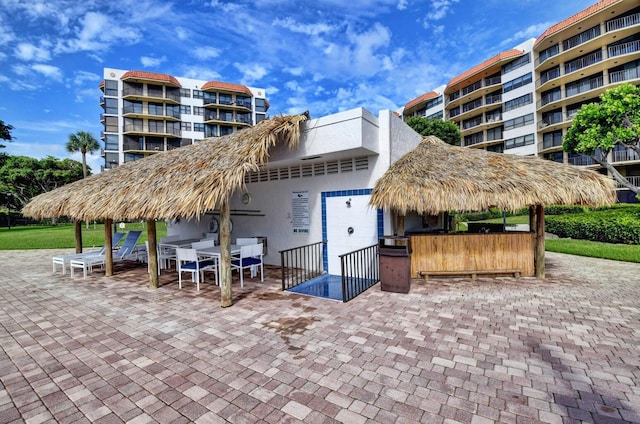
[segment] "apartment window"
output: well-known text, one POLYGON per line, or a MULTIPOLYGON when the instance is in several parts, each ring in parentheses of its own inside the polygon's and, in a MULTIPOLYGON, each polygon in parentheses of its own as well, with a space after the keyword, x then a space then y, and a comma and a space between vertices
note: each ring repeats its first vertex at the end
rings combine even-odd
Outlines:
POLYGON ((116 80, 105 80, 105 95, 108 96, 117 96, 118 94, 118 81, 116 80))
POLYGON ((105 117, 105 132, 113 132, 117 133, 118 131, 118 118, 116 117, 105 117))
POLYGON ((562 163, 563 161, 563 152, 561 151, 559 152, 555 152, 544 154, 543 158, 554 162, 562 163))
POLYGON ((117 167, 118 163, 118 153, 106 153, 105 156, 105 168, 109 168, 108 169, 117 167))
POLYGON ((160 133, 164 133, 164 121, 149 120, 148 122, 148 126, 149 132, 160 133))
POLYGON ((503 93, 505 93, 526 85, 532 83, 532 73, 529 73, 522 76, 507 82, 503 86, 503 93))
POLYGON ((205 107, 194 106, 193 107, 193 115, 200 116, 204 116, 205 107))
POLYGON ((481 88, 482 84, 481 80, 476 82, 462 88, 462 95, 466 95, 481 88))
POLYGON ((251 107, 251 97, 240 96, 236 96, 236 105, 240 107, 244 107, 250 109, 251 107))
POLYGON ((563 137, 562 130, 555 131, 549 132, 543 134, 543 149, 546 149, 554 147, 562 146, 563 141, 563 137))
POLYGON ((486 112, 485 116, 487 124, 488 123, 497 122, 501 120, 502 118, 501 112, 500 108, 495 110, 486 112))
POLYGON ((118 100, 115 98, 105 98, 105 109, 104 109, 106 114, 110 114, 117 115, 118 113, 118 100))
POLYGON ((233 103, 232 96, 233 95, 228 94, 220 93, 218 103, 222 105, 230 105, 233 103))
POLYGON ((217 137, 218 135, 218 126, 216 125, 206 124, 205 127, 205 137, 209 138, 210 137, 217 137))
POLYGON ((560 86, 558 87, 553 89, 545 91, 546 92, 541 93, 541 105, 543 106, 547 104, 561 99, 562 95, 560 86))
POLYGON ((125 153, 124 158, 124 163, 131 162, 145 158, 143 154, 141 154, 125 153))
POLYGON ((533 113, 525 115, 512 119, 508 120, 504 122, 504 130, 508 130, 524 126, 533 123, 534 117, 533 113))
POLYGON ((459 106, 457 107, 453 109, 451 109, 450 113, 449 111, 449 115, 451 118, 456 116, 460 114, 460 108, 459 106))
POLYGON ((119 148, 119 140, 118 135, 114 134, 108 134, 106 135, 105 136, 105 150, 116 150, 116 152, 119 148))
POLYGON ((556 44, 544 50, 540 51, 539 56, 539 63, 543 62, 549 58, 558 54, 559 52, 559 44, 556 44))
POLYGON ((177 105, 167 105, 166 108, 166 116, 171 117, 178 119, 180 119, 181 111, 181 107, 177 105))
POLYGON ((529 63, 531 58, 529 53, 526 54, 505 65, 502 70, 502 74, 504 74, 510 72, 523 66, 529 63))
POLYGON ((234 133, 233 132, 233 127, 229 126, 225 126, 221 125, 220 128, 220 135, 222 136, 230 134, 234 133))
POLYGON ((535 140, 534 134, 528 134, 523 136, 513 138, 505 140, 504 145, 505 149, 510 149, 534 144, 535 140))
POLYGON ((193 126, 193 130, 199 132, 204 132, 205 128, 204 124, 202 123, 194 123, 193 126))
POLYGON ((179 92, 180 93, 180 97, 190 98, 191 96, 191 90, 187 88, 181 88, 179 92))
POLYGON ((181 130, 186 131, 191 131, 192 127, 192 123, 190 122, 181 122, 181 127, 180 125, 181 130))
POLYGON ((266 119, 268 119, 267 118, 266 114, 258 113, 256 113, 256 124, 266 119))
POLYGON ((570 49, 586 42, 592 39, 598 37, 601 33, 600 26, 599 24, 575 36, 563 41, 563 51, 570 49))
POLYGON ((166 125, 166 132, 169 134, 176 136, 180 136, 181 134, 181 122, 167 122, 166 125))
POLYGON ((505 112, 508 111, 519 108, 532 103, 533 99, 532 93, 527 93, 527 94, 505 102, 503 106, 505 112))
POLYGON ((443 119, 443 111, 439 111, 437 112, 432 114, 428 116, 426 116, 426 119, 443 119))
POLYGON ((428 109, 443 103, 443 96, 439 96, 435 99, 433 99, 429 101, 426 105, 426 109, 428 109))
POLYGON ((194 89, 193 92, 193 98, 197 99, 201 99, 204 98, 204 95, 203 91, 194 89))
POLYGON ((449 101, 453 101, 459 98, 460 96, 460 91, 456 91, 456 92, 450 94, 449 97, 449 101))
POLYGON ((123 109, 124 114, 134 113, 138 114, 142 114, 142 111, 143 107, 142 102, 135 102, 127 100, 124 100, 124 111, 123 109))
POLYGON ((503 138, 503 127, 501 126, 499 127, 491 128, 486 131, 487 135, 487 141, 489 141, 498 140, 503 138))
POLYGON ((128 132, 130 131, 134 131, 139 132, 143 131, 143 120, 141 119, 135 119, 125 118, 124 123, 124 130, 128 132))
POLYGON ((503 153, 504 149, 504 146, 501 142, 500 144, 492 145, 493 146, 488 146, 486 150, 492 152, 499 153, 503 153))
POLYGON ((560 75, 560 69, 559 65, 541 73, 540 76, 540 83, 542 84, 546 83, 546 82, 559 77, 560 75))
POLYGON ((482 132, 478 132, 464 137, 464 146, 468 146, 480 143, 484 141, 483 133, 482 132))
POLYGON ((256 98, 255 101, 256 112, 266 112, 268 107, 267 108, 267 104, 266 99, 256 98))
POLYGON ((189 105, 181 105, 180 108, 180 113, 183 114, 191 114, 191 106, 189 105))
POLYGON ((149 103, 148 106, 149 114, 152 115, 160 116, 164 115, 163 104, 159 103, 149 103))

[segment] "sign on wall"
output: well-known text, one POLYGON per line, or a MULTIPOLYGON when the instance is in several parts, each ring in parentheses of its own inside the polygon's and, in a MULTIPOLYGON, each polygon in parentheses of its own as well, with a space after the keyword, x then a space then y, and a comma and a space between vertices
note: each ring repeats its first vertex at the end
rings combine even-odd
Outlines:
POLYGON ((292 191, 292 225, 294 233, 309 233, 310 223, 309 193, 309 192, 305 190, 306 191, 292 191))

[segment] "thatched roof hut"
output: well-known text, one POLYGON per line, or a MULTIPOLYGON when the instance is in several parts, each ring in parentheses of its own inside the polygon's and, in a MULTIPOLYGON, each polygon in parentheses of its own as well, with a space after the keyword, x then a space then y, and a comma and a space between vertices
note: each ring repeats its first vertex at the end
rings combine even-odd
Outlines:
POLYGON ((308 118, 304 115, 283 116, 263 121, 255 126, 222 137, 208 139, 177 149, 157 154, 141 160, 123 164, 116 168, 64 186, 36 197, 24 207, 23 214, 37 219, 66 216, 79 220, 107 218, 118 220, 198 218, 207 211, 219 207, 221 201, 243 186, 245 173, 258 170, 268 159, 269 149, 279 143, 285 143, 290 149, 298 146, 300 135, 300 123, 308 118))
POLYGON ((567 204, 594 205, 610 204, 615 202, 615 183, 609 178, 594 171, 536 158, 497 153, 448 145, 434 136, 428 136, 413 150, 394 163, 377 182, 373 190, 370 203, 376 207, 390 209, 403 216, 409 211, 432 214, 450 211, 473 211, 486 210, 492 207, 512 211, 533 205, 567 204))

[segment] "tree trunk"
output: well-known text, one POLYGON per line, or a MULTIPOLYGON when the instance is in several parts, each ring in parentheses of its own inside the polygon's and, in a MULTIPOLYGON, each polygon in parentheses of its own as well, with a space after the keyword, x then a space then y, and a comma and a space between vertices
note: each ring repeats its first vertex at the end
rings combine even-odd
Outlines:
POLYGON ((230 263, 231 262, 230 247, 230 216, 229 199, 224 199, 220 206, 220 243, 221 251, 219 269, 220 273, 221 303, 221 307, 228 307, 232 305, 232 275, 230 263))
POLYGON ((112 276, 113 272, 113 261, 112 238, 111 226, 112 224, 112 219, 107 218, 104 223, 105 241, 105 276, 112 276))
POLYGON ((640 187, 637 187, 632 184, 623 176, 619 172, 616 168, 607 161, 600 159, 594 155, 590 156, 593 160, 605 168, 618 183, 631 191, 635 194, 640 194, 640 187))
POLYGON ((152 289, 157 289, 159 286, 158 265, 157 250, 157 244, 156 223, 154 219, 147 219, 147 229, 148 249, 147 253, 148 257, 148 262, 150 278, 149 287, 152 289))
POLYGON ((397 236, 404 236, 405 234, 405 216, 403 215, 397 214, 396 216, 397 232, 397 236))
POLYGON ((544 205, 536 205, 536 238, 535 261, 535 272, 537 278, 545 278, 545 236, 544 213, 544 205))
POLYGON ((74 221, 75 231, 75 250, 77 254, 82 252, 83 247, 81 246, 83 245, 82 240, 82 223, 79 219, 74 221))

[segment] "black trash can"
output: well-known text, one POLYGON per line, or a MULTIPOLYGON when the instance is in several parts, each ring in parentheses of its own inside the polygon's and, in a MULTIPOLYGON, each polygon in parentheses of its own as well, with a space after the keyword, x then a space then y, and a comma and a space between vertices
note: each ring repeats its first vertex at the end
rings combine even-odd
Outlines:
POLYGON ((385 236, 379 239, 379 266, 380 272, 381 290, 390 292, 401 293, 408 293, 410 289, 411 269, 411 250, 410 237, 398 236, 385 236))

